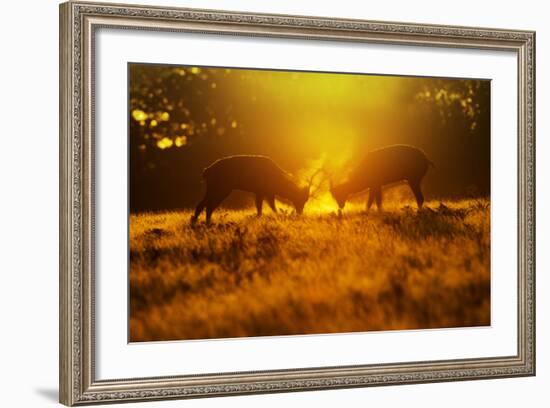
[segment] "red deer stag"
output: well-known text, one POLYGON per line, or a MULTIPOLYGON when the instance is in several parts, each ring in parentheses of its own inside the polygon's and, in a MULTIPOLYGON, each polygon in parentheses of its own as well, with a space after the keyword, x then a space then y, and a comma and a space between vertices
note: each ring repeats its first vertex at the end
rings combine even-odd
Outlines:
POLYGON ((204 197, 198 204, 190 222, 195 223, 202 212, 206 207, 206 222, 210 223, 212 213, 233 190, 239 190, 254 193, 256 197, 256 207, 258 216, 262 214, 262 204, 265 199, 272 210, 276 212, 275 200, 276 196, 289 200, 294 206, 298 214, 302 213, 305 204, 309 197, 309 187, 301 188, 292 180, 290 176, 268 157, 252 155, 237 155, 223 158, 216 161, 203 171, 203 177, 206 183, 206 192, 204 197))
POLYGON ((350 195, 369 189, 369 196, 367 206, 367 212, 375 199, 379 211, 382 207, 382 186, 402 181, 407 181, 415 197, 419 209, 421 209, 424 201, 424 197, 421 188, 421 182, 429 167, 434 165, 426 156, 424 152, 417 148, 405 145, 394 145, 369 152, 361 163, 351 174, 347 181, 335 186, 331 186, 331 194, 338 204, 341 211, 344 207, 346 202, 350 195))

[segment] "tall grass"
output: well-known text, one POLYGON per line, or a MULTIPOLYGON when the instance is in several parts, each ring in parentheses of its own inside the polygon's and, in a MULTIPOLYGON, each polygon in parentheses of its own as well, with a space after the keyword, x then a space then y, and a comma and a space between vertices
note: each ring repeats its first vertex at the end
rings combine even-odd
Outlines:
POLYGON ((267 213, 259 219, 254 210, 217 210, 210 225, 189 223, 191 213, 187 211, 130 215, 130 340, 138 341, 219 338, 235 337, 476 326, 490 325, 490 209, 488 199, 427 203, 427 208, 419 212, 401 203, 388 206, 386 211, 365 213, 357 206, 347 209, 341 218, 330 212, 312 211, 301 216, 267 213))

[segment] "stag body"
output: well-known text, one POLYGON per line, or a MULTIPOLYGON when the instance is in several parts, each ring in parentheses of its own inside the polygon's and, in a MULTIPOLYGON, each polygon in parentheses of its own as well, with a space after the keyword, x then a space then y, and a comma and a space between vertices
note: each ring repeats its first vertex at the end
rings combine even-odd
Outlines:
POLYGON ((309 195, 309 189, 299 187, 286 172, 276 165, 274 161, 264 156, 241 155, 237 156, 231 156, 218 160, 203 171, 203 177, 206 183, 206 192, 204 197, 199 203, 191 220, 195 223, 202 211, 206 208, 206 221, 210 222, 212 213, 233 190, 239 190, 254 193, 256 197, 256 206, 258 215, 262 215, 262 204, 265 199, 272 209, 276 213, 275 196, 280 197, 293 203, 297 213, 301 214, 309 195))
POLYGON ((424 152, 417 148, 405 145, 394 145, 369 152, 361 163, 352 173, 347 182, 331 187, 331 193, 341 209, 343 209, 346 201, 350 195, 369 189, 369 196, 367 206, 367 212, 375 199, 379 211, 382 207, 382 195, 381 188, 385 185, 403 181, 407 181, 414 195, 419 209, 423 206, 424 198, 421 188, 421 182, 432 162, 426 156, 424 152))

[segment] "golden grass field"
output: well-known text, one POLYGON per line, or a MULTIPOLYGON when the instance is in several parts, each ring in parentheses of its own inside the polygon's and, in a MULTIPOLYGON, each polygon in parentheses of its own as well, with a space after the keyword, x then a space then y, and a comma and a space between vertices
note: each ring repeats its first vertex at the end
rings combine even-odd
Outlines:
POLYGON ((235 210, 220 208, 214 213, 212 225, 206 225, 203 218, 194 227, 189 223, 191 211, 132 214, 130 220, 130 341, 146 341, 302 334, 457 327, 490 325, 490 205, 488 199, 429 201, 419 213, 411 201, 385 202, 384 212, 372 210, 366 215, 363 204, 348 204, 341 218, 334 213, 335 204, 307 203, 303 216, 296 216, 284 209, 278 215, 265 208, 263 217, 256 217, 255 209, 235 210))

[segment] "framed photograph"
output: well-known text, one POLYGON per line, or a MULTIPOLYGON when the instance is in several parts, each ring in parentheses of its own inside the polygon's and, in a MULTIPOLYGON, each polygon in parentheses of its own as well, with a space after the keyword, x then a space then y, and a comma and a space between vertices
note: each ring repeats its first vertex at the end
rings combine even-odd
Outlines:
POLYGON ((70 2, 60 5, 60 401, 67 405, 151 400, 524 376, 535 375, 535 32, 524 31, 141 6, 70 2))

